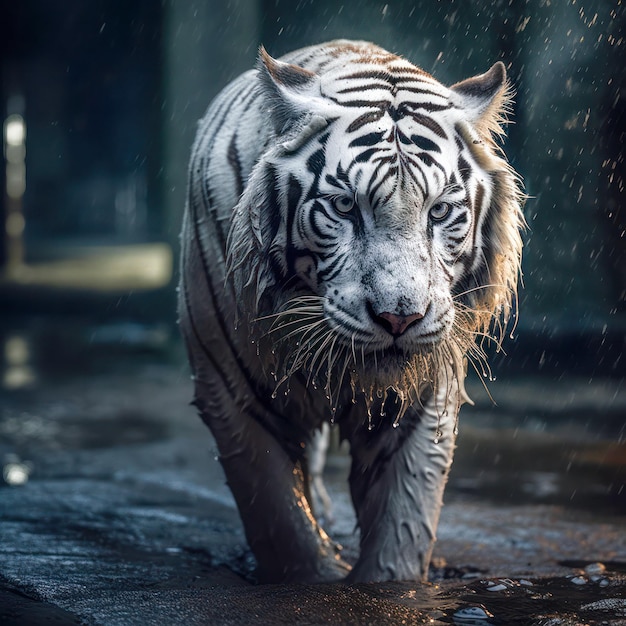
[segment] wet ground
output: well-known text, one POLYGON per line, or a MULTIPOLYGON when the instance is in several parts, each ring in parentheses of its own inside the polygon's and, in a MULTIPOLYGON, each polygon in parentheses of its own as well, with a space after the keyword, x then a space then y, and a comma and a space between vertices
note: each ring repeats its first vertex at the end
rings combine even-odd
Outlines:
MULTIPOLYGON (((0 405, 0 457, 4 479, 0 486, 0 624, 420 624, 626 624, 626 393, 622 379, 559 377, 501 379, 488 385, 498 405, 494 407, 477 380, 469 386, 478 406, 464 409, 456 458, 441 519, 430 584, 398 583, 361 585, 267 586, 253 584, 253 563, 209 433, 189 405, 191 385, 180 355, 168 351, 165 329, 92 329, 88 353, 74 348, 57 334, 50 348, 33 359, 32 336, 16 334, 4 336, 5 363, 0 405), (111 345, 124 345, 116 354, 111 345)), ((335 505, 331 534, 343 545, 347 560, 355 556, 358 540, 345 482, 349 462, 344 450, 338 448, 329 461, 326 480, 335 505)))

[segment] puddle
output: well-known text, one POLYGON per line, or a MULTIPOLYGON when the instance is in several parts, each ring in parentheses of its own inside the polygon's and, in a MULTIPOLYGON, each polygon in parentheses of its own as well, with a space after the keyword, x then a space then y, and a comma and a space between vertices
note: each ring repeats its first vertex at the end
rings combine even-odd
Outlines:
POLYGON ((626 624, 626 563, 609 562, 605 564, 588 563, 567 577, 552 577, 537 579, 499 579, 477 580, 451 593, 444 592, 442 596, 455 598, 459 603, 456 609, 439 618, 440 623, 468 626, 489 624, 507 626, 603 624, 626 624))

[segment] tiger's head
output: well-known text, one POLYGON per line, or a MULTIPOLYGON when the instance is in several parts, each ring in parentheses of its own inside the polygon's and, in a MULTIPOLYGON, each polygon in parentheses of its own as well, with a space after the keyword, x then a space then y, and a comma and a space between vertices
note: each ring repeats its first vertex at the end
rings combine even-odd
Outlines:
POLYGON ((496 144, 510 100, 504 65, 497 62, 488 72, 447 88, 408 61, 369 44, 336 43, 341 62, 329 62, 320 74, 274 59, 261 49, 258 79, 276 137, 257 162, 235 212, 228 242, 229 266, 242 307, 258 321, 255 332, 268 340, 280 381, 299 371, 324 385, 332 404, 341 385, 349 378, 354 389, 370 395, 394 390, 404 409, 417 399, 424 385, 437 385, 439 372, 448 364, 459 379, 465 374, 464 356, 482 358, 477 340, 507 322, 516 292, 522 243, 519 230, 523 224, 521 183, 496 144))

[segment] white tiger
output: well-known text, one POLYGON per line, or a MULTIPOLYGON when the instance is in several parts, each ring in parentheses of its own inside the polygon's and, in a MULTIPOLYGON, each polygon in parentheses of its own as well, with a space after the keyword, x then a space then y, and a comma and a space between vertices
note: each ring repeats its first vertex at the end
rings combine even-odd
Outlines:
POLYGON ((523 224, 521 183, 496 144, 510 98, 503 63, 496 63, 489 71, 448 88, 406 60, 367 42, 336 41, 299 50, 275 61, 261 48, 259 66, 237 78, 218 95, 201 121, 191 157, 188 201, 183 226, 179 316, 195 380, 195 404, 215 437, 226 476, 237 503, 262 581, 289 581, 425 579, 427 572, 455 440, 458 409, 466 399, 463 384, 467 361, 483 360, 480 340, 507 322, 517 289, 523 224), (312 512, 307 453, 314 432, 327 422, 335 422, 350 445, 352 464, 349 482, 360 531, 360 557, 350 568, 312 512))

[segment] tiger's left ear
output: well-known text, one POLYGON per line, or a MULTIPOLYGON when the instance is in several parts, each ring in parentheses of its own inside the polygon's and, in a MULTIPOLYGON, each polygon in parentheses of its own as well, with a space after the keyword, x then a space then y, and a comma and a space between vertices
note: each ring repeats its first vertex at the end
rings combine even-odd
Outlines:
POLYGON ((505 120, 512 94, 507 80, 505 67, 503 63, 498 61, 486 72, 455 84, 451 88, 455 103, 466 112, 468 120, 483 137, 487 137, 493 133, 498 135, 503 133, 501 125, 505 120))
POLYGON ((295 65, 280 61, 270 56, 262 45, 259 54, 259 61, 257 65, 262 88, 270 104, 270 113, 277 133, 282 134, 286 132, 294 125, 306 117, 325 117, 324 113, 330 103, 324 99, 321 93, 321 84, 320 77, 313 72, 295 65))

